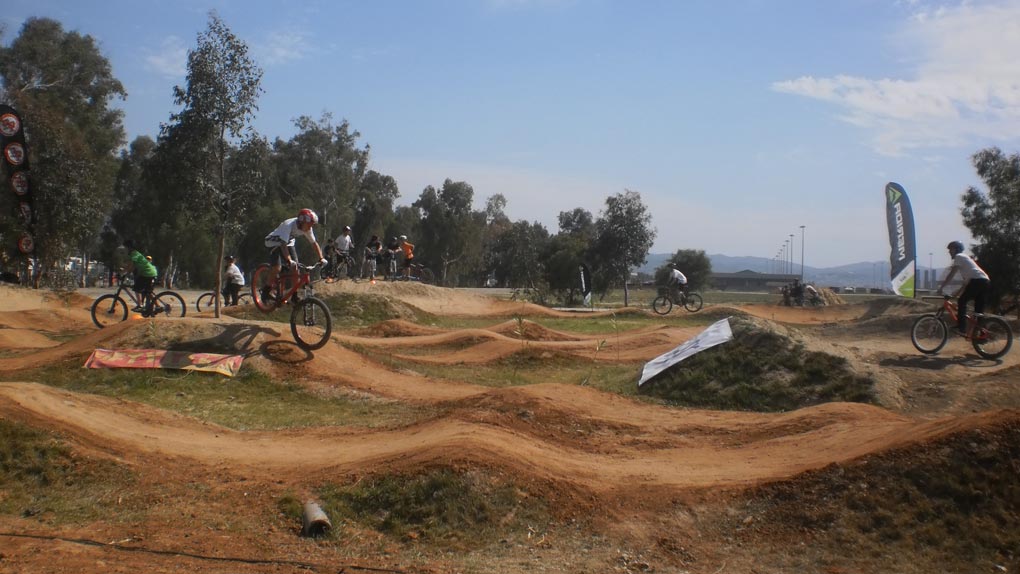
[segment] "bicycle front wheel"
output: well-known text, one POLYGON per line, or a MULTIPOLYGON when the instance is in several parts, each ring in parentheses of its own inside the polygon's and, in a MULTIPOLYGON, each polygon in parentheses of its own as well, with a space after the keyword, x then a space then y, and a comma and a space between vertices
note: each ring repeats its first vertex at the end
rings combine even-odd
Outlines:
POLYGON ((154 296, 153 310, 156 316, 177 317, 184 317, 186 314, 186 305, 182 297, 174 291, 164 291, 154 296))
POLYGON ((96 299, 91 308, 91 317, 95 325, 100 328, 124 321, 127 318, 128 308, 124 300, 113 294, 105 294, 96 299))
POLYGON ((688 293, 685 298, 684 307, 688 312, 696 312, 702 309, 703 305, 703 299, 701 295, 697 293, 688 293))
POLYGON ((927 354, 937 354, 945 345, 948 338, 948 328, 944 320, 934 314, 925 314, 918 318, 913 324, 911 331, 911 341, 915 348, 922 353, 927 354))
POLYGON ((972 344, 976 352, 985 359, 997 359, 1005 355, 1011 348, 1013 337, 1011 329, 1006 321, 1001 318, 992 316, 985 316, 977 319, 972 338, 972 344))
POLYGON ((655 313, 662 315, 666 315, 672 310, 673 304, 670 298, 666 296, 658 296, 652 303, 652 308, 655 313))
POLYGON ((325 302, 313 297, 302 300, 294 306, 290 321, 292 334, 297 344, 302 348, 308 350, 314 350, 323 347, 329 340, 333 323, 330 312, 325 302))

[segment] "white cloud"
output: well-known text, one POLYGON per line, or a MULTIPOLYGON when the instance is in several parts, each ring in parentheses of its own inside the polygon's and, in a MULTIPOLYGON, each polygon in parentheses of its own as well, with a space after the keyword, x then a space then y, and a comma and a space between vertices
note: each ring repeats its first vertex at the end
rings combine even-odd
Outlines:
POLYGON ((774 90, 830 102, 845 110, 839 116, 846 122, 873 131, 875 150, 888 155, 897 155, 911 149, 961 145, 974 141, 1003 141, 1015 138, 1020 131, 1020 57, 1020 0, 1008 0, 991 4, 965 4, 920 12, 904 24, 899 37, 912 50, 917 50, 917 64, 910 77, 876 79, 842 75, 824 78, 809 76, 773 83, 774 90))
POLYGON ((313 50, 305 32, 294 28, 289 28, 269 33, 266 37, 265 42, 254 46, 253 51, 258 61, 268 66, 278 65, 291 61, 300 60, 313 50))
POLYGON ((148 69, 168 78, 176 79, 184 77, 186 73, 187 57, 188 49, 181 38, 172 35, 164 38, 158 52, 148 55, 145 59, 148 69))

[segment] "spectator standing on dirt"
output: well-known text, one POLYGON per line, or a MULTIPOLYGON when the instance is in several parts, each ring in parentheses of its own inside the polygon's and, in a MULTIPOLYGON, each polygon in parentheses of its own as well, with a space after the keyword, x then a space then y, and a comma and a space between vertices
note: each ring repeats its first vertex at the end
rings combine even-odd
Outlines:
POLYGON ((404 258, 403 262, 404 272, 404 279, 410 279, 410 271, 414 256, 414 245, 409 242, 406 235, 400 235, 400 247, 403 252, 404 258))
MULTIPOLYGON (((153 290, 153 285, 158 273, 156 266, 152 263, 151 259, 142 254, 136 247, 134 241, 130 239, 125 239, 123 244, 129 255, 129 261, 127 264, 127 271, 133 272, 134 276, 134 291, 144 297, 144 300, 148 302, 152 298, 144 296, 151 294, 153 290)), ((142 306, 137 306, 131 310, 134 312, 143 312, 142 306)))
POLYGON ((377 264, 382 252, 382 245, 377 235, 372 235, 369 241, 365 246, 364 262, 363 267, 363 277, 370 279, 374 279, 377 268, 377 264))
POLYGON ((227 255, 224 259, 226 265, 225 274, 225 283, 223 287, 224 305, 237 305, 241 288, 245 285, 245 280, 243 275, 236 263, 236 258, 232 255, 227 255))
POLYGON ((680 303, 683 299, 681 293, 686 293, 687 285, 688 281, 685 275, 679 271, 677 264, 671 261, 668 265, 670 271, 667 280, 667 286, 669 289, 671 297, 674 303, 680 303))
POLYGON ((324 257, 331 266, 336 262, 337 253, 337 249, 336 240, 333 238, 329 238, 326 243, 323 249, 324 257))
MULTIPOLYGON (((270 285, 275 283, 283 266, 291 267, 292 262, 298 263, 296 244, 296 237, 303 236, 311 242, 320 263, 324 264, 327 262, 318 243, 315 238, 313 230, 314 225, 318 223, 318 216, 310 209, 299 210, 299 216, 285 220, 265 238, 265 246, 271 249, 270 256, 270 262, 272 269, 270 280, 270 285)), ((261 295, 263 299, 269 298, 271 286, 267 285, 262 287, 261 295)))
POLYGON ((953 262, 945 278, 940 284, 937 293, 942 294, 944 288, 953 278, 958 271, 964 283, 957 300, 958 306, 957 314, 958 318, 957 335, 966 336, 966 311, 968 302, 973 299, 974 303, 974 313, 979 314, 983 312, 985 303, 985 296, 990 284, 989 276, 971 257, 962 252, 965 250, 961 241, 952 241, 947 245, 947 249, 953 262))
POLYGON ((400 243, 398 238, 394 236, 386 246, 384 255, 387 267, 386 274, 385 272, 386 277, 392 280, 396 278, 397 269, 396 264, 400 251, 400 243))

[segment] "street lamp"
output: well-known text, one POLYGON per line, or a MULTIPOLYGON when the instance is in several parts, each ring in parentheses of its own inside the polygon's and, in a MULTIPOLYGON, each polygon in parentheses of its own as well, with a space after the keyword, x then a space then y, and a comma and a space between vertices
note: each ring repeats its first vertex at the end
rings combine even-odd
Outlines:
POLYGON ((805 233, 805 225, 801 225, 800 227, 802 234, 802 238, 801 261, 801 282, 804 283, 804 255, 805 233))
POLYGON ((794 234, 791 233, 789 236, 790 240, 789 266, 790 273, 792 276, 794 269, 793 257, 794 239, 794 234))

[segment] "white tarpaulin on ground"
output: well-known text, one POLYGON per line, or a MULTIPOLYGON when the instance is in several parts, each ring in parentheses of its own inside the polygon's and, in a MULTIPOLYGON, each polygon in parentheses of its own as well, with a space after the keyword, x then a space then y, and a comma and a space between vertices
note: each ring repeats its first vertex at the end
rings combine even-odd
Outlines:
POLYGON ((671 366, 701 351, 728 341, 732 340, 733 335, 727 318, 716 322, 692 339, 680 345, 672 350, 657 357, 645 364, 638 385, 640 386, 653 377, 671 366))

